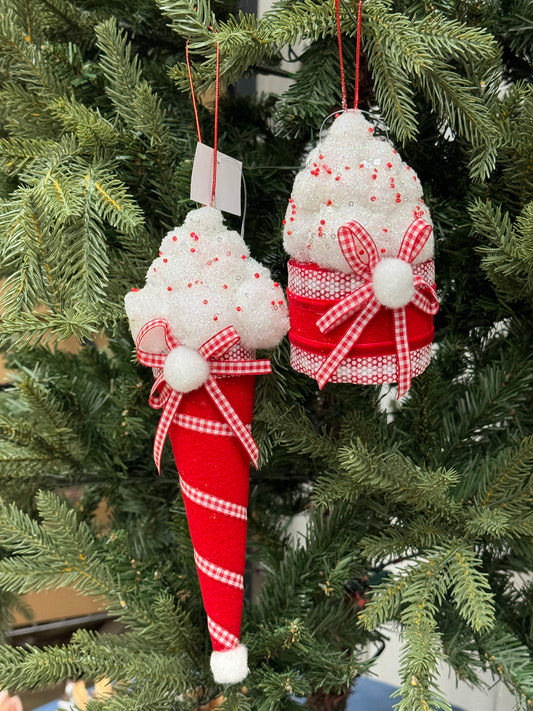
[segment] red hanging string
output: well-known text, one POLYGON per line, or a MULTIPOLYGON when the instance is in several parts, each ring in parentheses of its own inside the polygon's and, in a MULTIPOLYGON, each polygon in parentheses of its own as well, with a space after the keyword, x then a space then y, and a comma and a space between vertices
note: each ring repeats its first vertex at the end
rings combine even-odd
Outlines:
POLYGON ((342 43, 341 28, 340 15, 340 0, 335 0, 336 21, 337 27, 337 33, 339 52, 340 70, 342 93, 342 106, 343 110, 347 110, 347 98, 345 81, 344 70, 343 56, 342 43))
POLYGON ((202 143, 201 131, 200 126, 199 117, 196 100, 193 83, 192 73, 191 68, 189 56, 189 38, 186 43, 186 59, 192 99, 195 117, 198 139, 199 143, 202 143))
MULTIPOLYGON (((342 43, 340 13, 340 0, 335 0, 335 5, 338 45, 339 49, 340 70, 342 93, 342 106, 343 110, 347 110, 347 97, 345 80, 342 43)), ((356 57, 355 88, 354 105, 354 109, 358 109, 359 97, 359 85, 360 63, 361 25, 362 6, 363 0, 359 0, 357 22, 356 57)))
POLYGON ((216 49, 216 66, 215 89, 215 93, 214 140, 213 165, 213 177, 211 201, 211 207, 214 207, 216 190, 217 168, 218 131, 218 119, 219 97, 220 69, 220 47, 217 40, 216 49))
POLYGON ((363 0, 359 0, 357 20, 357 28, 356 51, 356 63, 355 84, 354 105, 354 109, 358 109, 359 97, 360 66, 360 57, 361 35, 361 26, 362 4, 363 0))

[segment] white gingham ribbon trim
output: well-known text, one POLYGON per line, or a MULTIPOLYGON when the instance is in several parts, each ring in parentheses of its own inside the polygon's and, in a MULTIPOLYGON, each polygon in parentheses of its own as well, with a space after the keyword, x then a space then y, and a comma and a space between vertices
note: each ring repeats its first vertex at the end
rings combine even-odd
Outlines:
MULTIPOLYGON (((326 384, 358 340, 363 330, 382 307, 375 297, 372 285, 372 273, 380 259, 374 240, 364 227, 355 220, 338 229, 338 238, 340 246, 346 260, 353 271, 365 281, 364 285, 343 298, 323 315, 317 322, 318 328, 324 333, 331 331, 357 312, 353 322, 318 370, 315 376, 320 388, 326 384)), ((406 322, 405 307, 393 309, 395 340, 397 356, 398 399, 409 390, 411 383, 411 372, 410 355, 406 322)), ((409 226, 402 241, 397 258, 410 264, 420 252, 430 236, 432 229, 423 219, 417 218, 409 226)), ((418 275, 413 277, 414 295, 410 303, 426 313, 435 314, 439 307, 434 288, 418 275)))
POLYGON ((183 494, 195 503, 208 509, 222 514, 247 521, 247 511, 246 507, 239 505, 204 492, 190 485, 180 476, 180 486, 183 494))
MULTIPOLYGON (((228 326, 209 339, 197 350, 210 365, 210 377, 203 385, 207 392, 233 432, 244 446, 256 468, 258 459, 258 448, 249 429, 242 421, 216 382, 216 377, 224 375, 258 375, 272 372, 269 360, 232 360, 222 361, 218 360, 239 342, 240 338, 234 326, 228 326)), ((162 452, 168 431, 175 418, 184 394, 175 391, 165 382, 163 370, 168 352, 181 345, 172 336, 168 322, 163 319, 153 319, 143 326, 136 339, 137 357, 142 364, 155 369, 156 378, 149 400, 150 407, 163 409, 154 440, 154 459, 159 472, 162 452), (154 354, 143 350, 143 340, 155 329, 163 329, 167 352, 154 354)), ((198 431, 205 433, 205 420, 198 424, 198 431)))
POLYGON ((233 649, 239 645, 239 639, 234 635, 214 621, 210 616, 207 617, 209 634, 228 650, 226 651, 233 649))
POLYGON ((244 589, 243 576, 217 565, 201 556, 195 549, 194 552, 194 558, 198 569, 211 578, 223 584, 232 586, 238 589, 242 590, 244 589))

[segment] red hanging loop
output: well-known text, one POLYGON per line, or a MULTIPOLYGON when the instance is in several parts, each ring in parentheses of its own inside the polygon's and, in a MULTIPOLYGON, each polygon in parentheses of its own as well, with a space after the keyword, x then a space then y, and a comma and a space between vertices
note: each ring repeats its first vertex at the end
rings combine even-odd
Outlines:
POLYGON ((344 70, 342 40, 341 32, 340 13, 340 0, 335 0, 335 6, 337 30, 337 33, 339 52, 340 72, 342 92, 342 106, 343 110, 347 110, 347 97, 344 70))
POLYGON ((195 117, 198 139, 199 143, 202 143, 201 131, 200 126, 199 117, 196 100, 193 83, 192 73, 191 68, 189 56, 189 38, 186 43, 185 54, 186 52, 186 59, 192 99, 195 117))
MULTIPOLYGON (((219 105, 220 83, 220 47, 217 40, 216 47, 216 65, 215 88, 214 136, 213 161, 213 175, 211 197, 210 206, 214 207, 215 200, 217 173, 218 141, 218 121, 219 105)), ((199 117, 194 89, 192 74, 189 56, 189 40, 186 41, 186 59, 192 99, 195 116, 198 139, 199 143, 202 143, 201 131, 200 126, 199 117)))
POLYGON ((360 57, 361 35, 361 26, 362 4, 363 0, 359 0, 357 20, 357 28, 356 51, 356 61, 355 84, 354 105, 354 109, 358 109, 359 97, 360 66, 360 57))
MULTIPOLYGON (((340 75, 341 79, 342 97, 342 106, 343 110, 348 110, 344 68, 341 30, 340 13, 340 0, 335 0, 335 7, 338 45, 339 49, 340 75)), ((359 97, 359 85, 360 63, 361 29, 362 6, 363 0, 359 0, 358 8, 357 23, 356 54, 355 88, 354 101, 354 109, 358 109, 359 97)))
POLYGON ((218 135, 218 120, 219 98, 220 70, 220 47, 217 40, 216 47, 216 66, 215 89, 215 93, 214 140, 213 165, 213 177, 211 201, 211 207, 214 207, 216 190, 217 168, 218 135))

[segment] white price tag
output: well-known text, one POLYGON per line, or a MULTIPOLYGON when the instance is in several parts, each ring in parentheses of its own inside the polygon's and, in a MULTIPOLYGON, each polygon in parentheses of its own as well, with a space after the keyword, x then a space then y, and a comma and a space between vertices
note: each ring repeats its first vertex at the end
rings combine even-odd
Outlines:
MULTIPOLYGON (((217 170, 216 189, 214 206, 220 210, 239 216, 241 215, 241 186, 242 162, 217 151, 217 170)), ((191 181, 190 199, 208 206, 211 202, 213 175, 213 159, 214 149, 202 143, 197 143, 191 181)))

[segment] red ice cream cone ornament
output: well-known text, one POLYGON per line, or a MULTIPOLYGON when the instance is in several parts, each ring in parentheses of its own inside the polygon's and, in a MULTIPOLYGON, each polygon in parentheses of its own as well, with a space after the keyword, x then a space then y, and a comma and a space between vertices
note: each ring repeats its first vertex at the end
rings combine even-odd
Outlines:
POLYGON ((398 383, 398 398, 408 391, 413 377, 423 372, 429 363, 434 332, 433 317, 437 310, 431 217, 423 199, 420 183, 414 171, 402 161, 392 144, 376 135, 373 127, 358 110, 347 110, 337 117, 325 138, 311 151, 304 168, 296 177, 285 220, 284 245, 291 258, 288 265, 288 296, 291 324, 291 364, 296 370, 316 379, 321 389, 328 382, 367 384, 398 383))
POLYGON ((181 227, 170 232, 163 240, 159 256, 150 267, 144 289, 130 291, 125 301, 139 361, 154 370, 155 381, 148 404, 162 411, 154 442, 154 457, 158 470, 166 437, 170 438, 180 480, 213 651, 210 663, 215 680, 220 683, 238 683, 246 677, 248 670, 246 647, 240 643, 250 461, 257 465, 258 450, 251 433, 255 376, 270 372, 270 361, 255 359, 255 349, 275 347, 288 330, 287 307, 280 287, 270 279, 268 271, 251 257, 240 235, 225 228, 219 211, 208 206, 190 213, 181 227))

